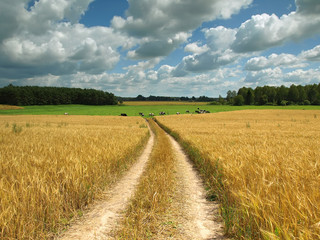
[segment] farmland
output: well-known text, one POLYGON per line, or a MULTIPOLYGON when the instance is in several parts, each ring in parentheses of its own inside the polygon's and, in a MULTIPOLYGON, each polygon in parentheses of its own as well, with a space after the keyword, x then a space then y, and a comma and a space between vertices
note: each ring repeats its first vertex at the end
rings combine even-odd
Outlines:
POLYGON ((206 180, 212 198, 217 198, 221 203, 221 212, 228 232, 242 239, 280 239, 320 239, 320 158, 320 111, 247 110, 204 115, 167 116, 157 117, 157 121, 166 127, 183 145, 206 180))
MULTIPOLYGON (((76 218, 82 216, 95 199, 101 199, 104 191, 112 187, 133 163, 145 145, 149 136, 146 120, 136 116, 141 112, 152 112, 169 111, 170 116, 156 116, 156 121, 179 141, 196 166, 205 181, 209 199, 220 202, 220 211, 225 223, 225 231, 233 237, 241 239, 320 239, 320 161, 320 151, 318 147, 320 143, 320 113, 319 106, 288 106, 284 107, 262 106, 223 106, 141 102, 136 102, 118 106, 91 106, 79 105, 27 106, 20 108, 4 106, 0 112, 0 239, 46 239, 60 233, 76 218), (197 108, 208 110, 214 114, 185 114, 186 108, 193 113, 197 108), (118 115, 125 111, 129 117, 109 116, 84 116, 88 115, 118 115), (177 115, 178 110, 183 114, 177 115)), ((145 171, 123 217, 122 225, 114 232, 125 239, 153 236, 183 234, 183 229, 191 229, 182 225, 183 209, 191 209, 191 207, 177 207, 185 204, 178 199, 187 199, 187 195, 180 196, 178 192, 189 184, 186 180, 180 181, 185 172, 177 167, 177 161, 165 135, 152 123, 152 130, 157 134, 155 145, 145 171)))
POLYGON ((24 109, 21 107, 9 105, 4 105, 0 104, 0 110, 13 110, 24 109))
POLYGON ((191 102, 124 102, 124 105, 106 105, 102 106, 80 105, 49 105, 23 106, 23 108, 17 109, 17 107, 11 107, 11 109, 0 107, 0 115, 62 115, 67 112, 71 115, 118 116, 122 113, 125 113, 129 116, 139 116, 140 112, 144 113, 146 117, 150 113, 155 113, 156 116, 162 111, 166 112, 166 114, 172 115, 177 113, 186 114, 187 109, 192 113, 198 108, 207 110, 212 113, 226 111, 232 111, 250 109, 257 109, 261 110, 270 109, 287 109, 296 110, 300 109, 311 110, 320 110, 320 106, 307 105, 297 106, 299 105, 283 106, 241 106, 219 105, 208 105, 207 103, 191 102))
POLYGON ((78 116, 31 116, 0 116, 0 235, 0 239, 44 239, 61 230, 67 225, 72 217, 81 216, 83 211, 95 198, 99 198, 100 194, 119 178, 126 169, 130 167, 145 144, 149 135, 145 122, 142 118, 130 117, 124 119, 120 117, 78 116))

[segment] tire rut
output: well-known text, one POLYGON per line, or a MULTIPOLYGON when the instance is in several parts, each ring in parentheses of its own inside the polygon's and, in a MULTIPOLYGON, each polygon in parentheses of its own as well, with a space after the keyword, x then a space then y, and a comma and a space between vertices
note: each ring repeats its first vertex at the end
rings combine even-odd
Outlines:
POLYGON ((176 140, 172 136, 168 135, 174 150, 176 152, 177 162, 176 168, 177 176, 177 195, 179 208, 180 210, 177 217, 181 227, 180 231, 181 233, 180 239, 206 240, 213 239, 225 239, 223 225, 219 217, 219 204, 216 202, 208 201, 206 198, 206 193, 204 189, 204 185, 196 170, 194 168, 190 160, 184 152, 182 148, 176 140))
MULTIPOLYGON (((176 178, 177 182, 176 189, 176 199, 175 207, 177 210, 174 215, 179 225, 179 233, 171 239, 188 239, 199 240, 226 239, 224 236, 223 225, 219 218, 219 207, 218 203, 210 202, 206 199, 206 195, 203 184, 191 162, 178 143, 171 136, 167 134, 177 158, 176 171, 176 178)), ((123 217, 123 213, 132 197, 147 163, 154 145, 155 137, 149 126, 150 138, 142 154, 138 160, 116 185, 106 192, 104 200, 97 201, 83 217, 56 239, 64 240, 68 239, 73 240, 88 240, 115 239, 112 232, 123 217)), ((155 239, 162 239, 160 235, 155 239)))

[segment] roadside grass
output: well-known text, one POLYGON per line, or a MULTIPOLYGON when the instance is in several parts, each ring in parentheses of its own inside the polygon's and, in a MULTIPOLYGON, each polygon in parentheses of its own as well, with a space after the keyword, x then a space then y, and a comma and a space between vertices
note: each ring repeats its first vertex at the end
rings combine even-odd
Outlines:
POLYGON ((142 118, 130 117, 124 119, 120 117, 82 116, 7 116, 1 115, 0 121, 0 239, 50 239, 67 227, 72 219, 82 215, 87 206, 122 175, 135 161, 148 140, 149 132, 146 128, 142 127, 145 122, 142 118))
POLYGON ((161 126, 178 140, 198 168, 206 182, 209 198, 219 200, 221 204, 221 214, 225 222, 225 229, 233 238, 241 239, 320 239, 320 221, 319 208, 320 204, 319 157, 319 122, 318 117, 320 111, 252 111, 223 113, 207 115, 198 115, 193 117, 183 116, 170 116, 156 117, 161 126))
POLYGON ((117 239, 159 239, 168 239, 174 235, 177 229, 174 217, 170 217, 171 206, 172 204, 175 185, 174 175, 175 163, 175 155, 173 151, 169 140, 165 133, 153 120, 149 120, 150 125, 155 135, 155 145, 145 171, 137 188, 136 192, 130 202, 120 227, 116 233, 117 239))
POLYGON ((178 105, 175 105, 171 102, 165 103, 161 101, 162 105, 154 105, 158 102, 137 102, 133 104, 146 104, 144 105, 107 105, 103 106, 81 105, 54 105, 32 106, 25 106, 21 109, 0 110, 0 115, 64 115, 64 113, 68 113, 70 115, 90 115, 113 116, 118 116, 122 113, 125 113, 129 116, 139 116, 139 113, 144 113, 145 117, 149 117, 149 113, 154 113, 156 116, 163 111, 167 114, 173 115, 178 112, 181 114, 187 114, 186 111, 190 111, 191 114, 198 108, 207 110, 213 113, 217 112, 232 111, 252 109, 259 109, 263 110, 268 109, 287 109, 296 110, 300 109, 309 110, 320 110, 320 106, 314 106, 310 105, 302 106, 295 105, 289 106, 240 106, 218 105, 203 105, 203 103, 193 103, 196 105, 186 103, 184 106, 180 101, 178 105))

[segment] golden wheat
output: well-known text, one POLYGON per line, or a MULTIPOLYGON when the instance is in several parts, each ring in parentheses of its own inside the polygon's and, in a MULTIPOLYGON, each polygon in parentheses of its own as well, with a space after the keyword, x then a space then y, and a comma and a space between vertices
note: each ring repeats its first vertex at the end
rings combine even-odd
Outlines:
MULTIPOLYGON (((221 182, 225 196, 219 199, 227 203, 221 207, 227 224, 233 224, 228 230, 241 239, 255 239, 259 238, 270 239, 320 239, 320 111, 262 110, 250 110, 203 115, 193 115, 157 117, 157 120, 174 132, 179 134, 182 140, 199 150, 203 159, 209 159, 211 166, 207 165, 205 169, 209 169, 218 164, 222 166, 219 172, 223 174, 221 182)), ((206 178, 216 182, 217 175, 206 178)))
POLYGON ((124 171, 132 164, 138 151, 146 143, 149 133, 143 118, 129 117, 124 118, 118 117, 62 116, 0 116, 0 239, 43 239, 48 238, 65 227, 74 215, 80 215, 84 207, 88 204, 113 182, 124 171))
POLYGON ((14 110, 19 109, 23 109, 23 107, 21 107, 10 105, 6 105, 0 104, 0 110, 12 110, 10 109, 14 110))

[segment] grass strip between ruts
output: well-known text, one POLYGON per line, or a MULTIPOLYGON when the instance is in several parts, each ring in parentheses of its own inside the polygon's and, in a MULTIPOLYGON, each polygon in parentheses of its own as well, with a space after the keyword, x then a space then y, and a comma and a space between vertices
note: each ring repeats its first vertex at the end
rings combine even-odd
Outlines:
POLYGON ((173 236, 176 229, 176 224, 174 224, 174 220, 170 217, 171 205, 173 198, 175 185, 174 176, 175 156, 168 138, 163 130, 153 121, 149 120, 150 125, 152 130, 155 134, 155 145, 145 171, 141 179, 136 192, 130 203, 121 226, 116 234, 119 239, 156 239, 160 236, 164 238, 173 236))

